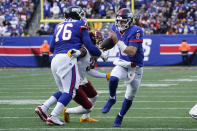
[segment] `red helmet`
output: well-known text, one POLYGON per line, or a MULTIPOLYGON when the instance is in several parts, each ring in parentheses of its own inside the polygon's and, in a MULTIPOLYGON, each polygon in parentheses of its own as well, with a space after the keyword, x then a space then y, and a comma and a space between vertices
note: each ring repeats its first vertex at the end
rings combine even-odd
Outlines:
POLYGON ((103 34, 101 32, 93 30, 94 31, 90 31, 89 35, 90 33, 90 37, 94 45, 99 45, 104 39, 103 34))

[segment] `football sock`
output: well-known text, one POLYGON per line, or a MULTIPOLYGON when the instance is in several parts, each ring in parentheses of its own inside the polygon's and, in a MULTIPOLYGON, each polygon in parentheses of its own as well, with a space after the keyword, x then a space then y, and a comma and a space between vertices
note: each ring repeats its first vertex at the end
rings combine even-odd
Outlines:
POLYGON ((59 90, 58 92, 56 92, 47 100, 42 104, 45 106, 42 106, 43 111, 44 110, 48 110, 48 108, 49 108, 55 104, 57 103, 57 101, 61 95, 62 94, 59 90))
POLYGON ((90 113, 85 113, 87 114, 83 114, 82 117, 84 119, 89 118, 90 117, 90 113))
POLYGON ((109 82, 109 91, 111 98, 114 98, 116 95, 116 90, 118 85, 119 79, 117 77, 113 76, 111 76, 109 82))
POLYGON ((52 106, 57 103, 57 99, 53 96, 52 96, 42 104, 44 105, 43 108, 47 108, 47 109, 51 107, 52 106))
POLYGON ((57 103, 57 104, 51 113, 52 116, 58 116, 61 112, 63 110, 64 106, 62 103, 58 102, 57 103))
POLYGON ((66 113, 71 114, 84 114, 90 112, 91 109, 86 109, 81 106, 79 106, 72 108, 68 108, 66 109, 66 113))
POLYGON ((96 96, 92 98, 88 98, 94 106, 94 104, 95 104, 98 97, 98 95, 96 95, 96 96))
POLYGON ((67 104, 71 101, 72 97, 67 93, 62 93, 62 94, 59 98, 57 104, 53 110, 51 114, 51 115, 58 116, 61 112, 66 105, 67 107, 67 104))
POLYGON ((120 116, 124 116, 130 107, 131 107, 132 103, 133 100, 129 100, 125 98, 123 104, 122 102, 122 107, 119 114, 120 116))

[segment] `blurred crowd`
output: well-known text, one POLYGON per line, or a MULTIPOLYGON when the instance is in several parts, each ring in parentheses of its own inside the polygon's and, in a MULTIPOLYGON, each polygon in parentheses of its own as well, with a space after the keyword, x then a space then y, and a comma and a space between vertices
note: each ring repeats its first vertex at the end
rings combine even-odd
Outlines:
MULTIPOLYGON (((138 0, 139 3, 135 3, 136 7, 135 8, 135 21, 137 25, 141 26, 144 31, 144 35, 157 34, 197 34, 197 0, 138 0)), ((87 14, 87 18, 102 18, 100 19, 109 18, 115 18, 115 13, 118 9, 123 8, 131 8, 131 0, 58 0, 45 0, 44 9, 44 17, 50 19, 59 19, 63 18, 63 15, 66 8, 71 5, 76 5, 80 6, 85 10, 87 14)), ((108 32, 110 28, 112 23, 104 23, 96 22, 92 27, 98 30, 101 30, 104 34, 108 32)), ((44 23, 49 25, 48 29, 50 30, 51 25, 47 23, 44 23)))
POLYGON ((83 8, 86 12, 87 19, 88 18, 113 18, 115 17, 115 13, 113 12, 119 8, 126 8, 124 7, 130 8, 131 6, 131 0, 45 0, 43 8, 44 10, 44 18, 51 18, 55 19, 64 18, 64 13, 66 8, 69 6, 77 5, 83 8))
POLYGON ((158 0, 153 0, 153 2, 149 4, 143 4, 139 11, 136 13, 137 23, 144 29, 144 33, 148 35, 151 34, 197 34, 197 0, 164 0, 156 1, 158 0))
POLYGON ((28 36, 28 30, 27 30, 29 23, 30 22, 35 9, 39 1, 37 0, 0 0, 0 36, 28 36))
MULTIPOLYGON (((135 0, 135 21, 137 25, 141 26, 144 31, 144 35, 157 34, 197 34, 197 0, 135 0)), ((43 0, 43 7, 44 19, 63 19, 65 10, 68 6, 77 5, 82 7, 86 12, 87 18, 92 19, 97 18, 101 19, 110 18, 115 18, 115 12, 121 8, 131 8, 131 0, 43 0)), ((34 11, 38 4, 40 0, 0 0, 0 36, 26 36, 28 33, 27 29, 34 13, 34 11)), ((37 35, 48 35, 53 34, 56 23, 41 23, 39 30, 37 30, 37 35)), ((105 34, 108 32, 111 27, 112 23, 103 23, 97 22, 89 25, 93 28, 99 30, 105 34)))

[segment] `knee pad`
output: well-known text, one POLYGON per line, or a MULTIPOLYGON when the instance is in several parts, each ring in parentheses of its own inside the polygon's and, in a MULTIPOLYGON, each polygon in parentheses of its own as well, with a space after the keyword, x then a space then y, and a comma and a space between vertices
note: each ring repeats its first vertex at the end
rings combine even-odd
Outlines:
POLYGON ((70 94, 66 93, 61 93, 63 94, 59 97, 58 102, 62 103, 64 106, 68 106, 66 105, 71 101, 72 97, 70 94))
POLYGON ((117 88, 119 80, 120 79, 114 76, 111 76, 109 82, 109 87, 116 88, 117 88))

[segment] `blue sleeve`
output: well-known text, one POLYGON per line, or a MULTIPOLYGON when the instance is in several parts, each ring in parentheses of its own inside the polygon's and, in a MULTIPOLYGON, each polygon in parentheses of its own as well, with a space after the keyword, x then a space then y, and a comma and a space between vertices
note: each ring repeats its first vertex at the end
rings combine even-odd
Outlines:
POLYGON ((55 33, 57 29, 57 25, 56 25, 53 36, 52 35, 52 40, 50 42, 50 52, 54 53, 52 52, 54 52, 55 43, 55 39, 56 33, 55 33))
POLYGON ((54 36, 53 34, 52 39, 50 42, 50 52, 52 52, 53 54, 54 50, 55 38, 55 34, 54 36))
POLYGON ((81 33, 82 33, 82 41, 85 46, 89 52, 92 56, 100 56, 101 55, 101 51, 95 46, 93 44, 90 38, 89 33, 86 29, 83 29, 81 33))

